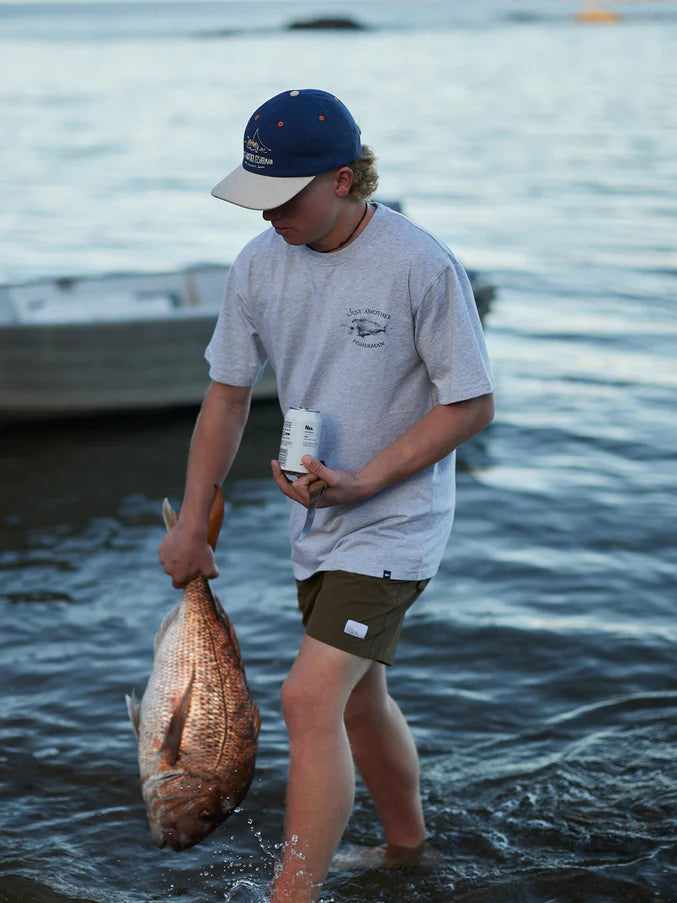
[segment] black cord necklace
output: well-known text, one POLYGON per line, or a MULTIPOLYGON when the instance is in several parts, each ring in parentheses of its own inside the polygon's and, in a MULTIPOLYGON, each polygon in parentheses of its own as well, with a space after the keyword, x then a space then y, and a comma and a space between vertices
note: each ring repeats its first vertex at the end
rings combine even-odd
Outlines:
POLYGON ((360 219, 348 237, 334 248, 321 250, 322 249, 312 249, 319 253, 330 253, 340 249, 345 245, 350 242, 364 220, 368 211, 368 202, 365 200, 365 209, 360 219))

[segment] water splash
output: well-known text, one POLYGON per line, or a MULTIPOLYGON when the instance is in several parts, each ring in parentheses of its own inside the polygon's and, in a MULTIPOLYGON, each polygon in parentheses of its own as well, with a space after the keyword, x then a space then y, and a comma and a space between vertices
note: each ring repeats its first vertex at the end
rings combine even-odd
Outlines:
POLYGON ((224 900, 228 903, 269 903, 268 889, 267 885, 260 884, 248 878, 240 878, 224 893, 224 900))

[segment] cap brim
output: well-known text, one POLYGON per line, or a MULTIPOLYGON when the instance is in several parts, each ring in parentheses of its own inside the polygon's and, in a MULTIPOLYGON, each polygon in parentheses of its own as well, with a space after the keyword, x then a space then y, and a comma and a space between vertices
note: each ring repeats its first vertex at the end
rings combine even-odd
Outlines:
POLYGON ((249 209, 268 210, 281 206, 292 198, 314 179, 315 175, 298 177, 274 177, 261 175, 249 172, 240 165, 219 182, 211 191, 212 196, 249 209))

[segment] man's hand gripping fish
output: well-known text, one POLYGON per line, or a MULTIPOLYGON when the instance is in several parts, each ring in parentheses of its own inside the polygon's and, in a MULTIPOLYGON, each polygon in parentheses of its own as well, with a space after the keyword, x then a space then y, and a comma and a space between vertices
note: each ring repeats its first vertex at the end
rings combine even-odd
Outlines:
MULTIPOLYGON (((153 670, 140 703, 133 692, 125 698, 137 739, 142 792, 153 838, 159 848, 167 844, 178 852, 201 841, 234 811, 246 795, 253 776, 260 724, 259 712, 248 685, 234 627, 204 577, 195 577, 185 586, 180 605, 166 616, 155 639, 153 670)), ((223 519, 224 505, 222 491, 217 487, 209 518, 209 543, 214 550, 223 519)), ((165 498, 162 511, 168 531, 177 523, 178 517, 165 498)))

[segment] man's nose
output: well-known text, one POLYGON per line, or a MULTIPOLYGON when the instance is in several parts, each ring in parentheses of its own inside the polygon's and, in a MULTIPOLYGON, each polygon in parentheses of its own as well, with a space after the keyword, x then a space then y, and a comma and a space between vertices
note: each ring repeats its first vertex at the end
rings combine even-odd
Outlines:
POLYGON ((279 205, 278 207, 265 210, 262 211, 262 216, 265 221, 269 222, 275 219, 279 219, 284 212, 289 202, 285 204, 279 205))
POLYGON ((262 211, 262 217, 266 222, 270 222, 279 219, 283 212, 283 205, 276 208, 271 209, 262 211))

